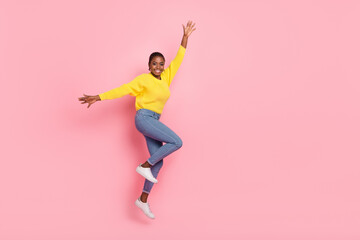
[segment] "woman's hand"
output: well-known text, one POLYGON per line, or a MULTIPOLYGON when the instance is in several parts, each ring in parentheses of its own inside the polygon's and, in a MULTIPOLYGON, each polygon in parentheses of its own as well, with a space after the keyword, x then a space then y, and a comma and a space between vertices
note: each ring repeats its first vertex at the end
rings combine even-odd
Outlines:
POLYGON ((91 96, 84 94, 82 94, 86 97, 82 97, 78 98, 80 102, 81 101, 84 101, 80 104, 83 104, 88 103, 89 104, 87 108, 88 108, 94 103, 97 101, 101 101, 100 97, 98 96, 100 95, 91 96))
POLYGON ((181 44, 185 49, 187 46, 187 44, 188 38, 195 29, 196 31, 196 28, 194 28, 195 25, 196 24, 191 21, 188 21, 187 26, 182 25, 183 27, 184 33, 181 43, 181 44))
POLYGON ((189 37, 194 30, 196 30, 196 28, 194 28, 195 25, 196 24, 191 21, 188 21, 187 24, 186 28, 183 24, 182 24, 184 32, 184 37, 189 37))

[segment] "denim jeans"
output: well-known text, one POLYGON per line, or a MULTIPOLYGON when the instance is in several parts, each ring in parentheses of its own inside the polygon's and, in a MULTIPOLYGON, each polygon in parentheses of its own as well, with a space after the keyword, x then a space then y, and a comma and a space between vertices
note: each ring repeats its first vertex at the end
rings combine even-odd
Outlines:
MULTIPOLYGON (((164 124, 159 121, 161 115, 153 111, 146 109, 140 109, 136 111, 135 120, 135 125, 138 131, 144 135, 150 155, 149 159, 147 160, 150 165, 152 165, 151 170, 154 177, 156 178, 160 170, 163 165, 163 159, 170 154, 175 151, 179 149, 182 145, 182 141, 179 136, 164 124), (163 146, 163 142, 165 143, 163 146)), ((150 193, 153 183, 147 180, 145 180, 143 192, 150 193)))

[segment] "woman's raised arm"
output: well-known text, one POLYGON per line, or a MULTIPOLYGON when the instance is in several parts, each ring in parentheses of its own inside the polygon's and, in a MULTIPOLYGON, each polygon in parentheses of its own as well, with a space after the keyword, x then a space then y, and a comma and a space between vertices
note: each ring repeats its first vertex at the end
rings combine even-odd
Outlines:
POLYGON ((188 21, 187 24, 187 26, 181 25, 183 26, 183 30, 184 32, 183 37, 181 43, 181 44, 185 49, 187 46, 187 42, 188 38, 195 29, 196 31, 196 28, 194 28, 195 25, 196 24, 191 21, 188 21))

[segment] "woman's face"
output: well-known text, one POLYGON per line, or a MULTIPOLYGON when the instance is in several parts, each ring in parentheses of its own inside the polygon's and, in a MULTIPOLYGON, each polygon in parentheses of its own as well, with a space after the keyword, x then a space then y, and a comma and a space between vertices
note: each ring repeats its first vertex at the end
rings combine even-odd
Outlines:
POLYGON ((150 63, 149 67, 150 71, 154 76, 159 77, 163 71, 164 69, 165 61, 162 57, 158 56, 154 56, 156 57, 153 57, 150 63))

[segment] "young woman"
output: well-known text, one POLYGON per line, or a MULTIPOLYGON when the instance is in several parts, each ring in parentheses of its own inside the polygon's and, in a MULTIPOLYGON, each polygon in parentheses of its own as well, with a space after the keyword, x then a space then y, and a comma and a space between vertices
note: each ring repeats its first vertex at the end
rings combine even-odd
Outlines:
POLYGON ((88 108, 97 101, 119 98, 128 94, 136 97, 135 105, 136 109, 135 122, 136 128, 144 135, 150 155, 150 158, 136 168, 136 171, 145 178, 145 182, 141 196, 135 202, 136 206, 140 208, 149 218, 156 218, 151 211, 147 199, 154 183, 157 183, 157 176, 163 164, 163 159, 170 154, 179 149, 182 145, 182 141, 178 135, 165 125, 159 121, 164 106, 170 95, 169 87, 184 57, 188 39, 191 34, 195 29, 195 23, 188 21, 186 27, 183 24, 183 34, 182 41, 176 56, 167 68, 164 70, 165 62, 165 58, 161 53, 155 52, 150 55, 148 64, 150 72, 142 74, 138 76, 130 82, 119 87, 95 96, 84 95, 84 97, 80 97, 78 101, 83 101, 82 104, 88 103, 88 108))

